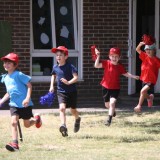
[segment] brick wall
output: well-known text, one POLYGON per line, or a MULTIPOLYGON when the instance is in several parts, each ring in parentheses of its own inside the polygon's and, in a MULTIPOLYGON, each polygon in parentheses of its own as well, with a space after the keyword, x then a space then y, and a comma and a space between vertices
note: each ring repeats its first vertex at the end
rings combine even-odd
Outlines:
POLYGON ((20 63, 19 68, 26 73, 29 74, 30 60, 30 53, 29 55, 30 49, 30 1, 26 0, 22 1, 23 0, 13 0, 15 1, 10 0, 6 0, 4 1, 0 1, 0 21, 8 21, 11 23, 12 27, 12 44, 13 52, 15 52, 19 54, 20 59, 20 63))
MULTIPOLYGON (((102 78, 103 70, 101 69, 94 69, 93 66, 94 63, 91 59, 90 46, 95 43, 100 50, 102 54, 103 59, 107 58, 107 54, 110 48, 114 46, 120 47, 122 52, 122 57, 121 62, 127 67, 128 60, 127 59, 127 50, 128 28, 128 0, 84 0, 83 3, 84 6, 83 11, 84 26, 83 53, 83 64, 84 68, 83 69, 84 81, 78 83, 78 92, 79 96, 78 100, 82 107, 93 106, 98 106, 103 104, 101 92, 101 87, 99 84, 102 78)), ((20 57, 20 64, 19 66, 20 70, 29 75, 30 59, 30 1, 26 0, 6 0, 4 1, 0 1, 0 21, 9 21, 12 26, 12 45, 13 51, 18 53, 20 57)), ((49 83, 33 83, 33 94, 32 98, 37 107, 38 105, 38 101, 40 96, 44 94, 49 88, 49 83)), ((127 93, 127 81, 126 77, 121 79, 122 88, 122 92, 127 93)), ((5 91, 1 91, 1 93, 5 91)))

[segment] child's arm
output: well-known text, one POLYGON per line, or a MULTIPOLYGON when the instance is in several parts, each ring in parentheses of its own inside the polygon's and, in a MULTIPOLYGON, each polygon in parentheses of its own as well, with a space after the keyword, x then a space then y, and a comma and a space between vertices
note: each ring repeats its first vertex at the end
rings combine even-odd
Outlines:
POLYGON ((56 75, 52 75, 51 78, 51 80, 49 92, 54 92, 54 85, 56 77, 56 75))
POLYGON ((128 72, 122 75, 129 78, 135 78, 133 79, 139 80, 139 76, 133 75, 130 73, 128 72))
POLYGON ((100 52, 96 49, 98 48, 95 48, 95 52, 97 56, 97 57, 95 61, 94 67, 97 68, 102 68, 102 63, 100 63, 100 52))
POLYGON ((3 103, 4 103, 10 98, 9 93, 7 93, 2 97, 4 98, 0 99, 0 105, 1 107, 3 103))
POLYGON ((61 80, 64 84, 69 85, 77 82, 78 78, 78 77, 77 73, 73 73, 73 78, 70 80, 68 82, 65 78, 61 78, 61 80))
POLYGON ((136 50, 139 54, 140 54, 142 50, 141 49, 142 46, 146 44, 144 42, 140 42, 137 47, 136 50))
POLYGON ((29 102, 31 97, 32 89, 32 85, 29 81, 27 84, 27 88, 28 87, 26 98, 23 100, 22 104, 24 107, 28 107, 29 102))

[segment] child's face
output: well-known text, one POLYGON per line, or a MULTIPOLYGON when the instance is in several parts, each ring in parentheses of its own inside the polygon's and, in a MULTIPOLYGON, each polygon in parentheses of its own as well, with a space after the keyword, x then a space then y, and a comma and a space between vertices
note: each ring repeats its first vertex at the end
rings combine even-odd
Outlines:
POLYGON ((68 57, 69 56, 64 55, 66 54, 60 51, 57 51, 56 55, 56 59, 59 64, 61 65, 65 64, 66 60, 68 57))
POLYGON ((120 58, 121 57, 117 54, 110 54, 109 57, 110 59, 112 64, 117 65, 120 58))
POLYGON ((12 73, 17 67, 17 66, 18 65, 13 62, 9 60, 5 60, 7 61, 3 61, 3 66, 6 71, 8 71, 8 73, 12 73))
POLYGON ((149 57, 153 57, 155 54, 155 50, 147 49, 145 51, 149 57))

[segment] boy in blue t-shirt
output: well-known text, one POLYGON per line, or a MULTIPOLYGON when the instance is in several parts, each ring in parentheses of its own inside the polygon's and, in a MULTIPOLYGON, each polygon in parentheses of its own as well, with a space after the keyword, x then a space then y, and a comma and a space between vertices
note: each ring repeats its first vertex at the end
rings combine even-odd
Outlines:
POLYGON ((14 151, 19 150, 18 139, 18 133, 17 128, 19 119, 22 118, 24 122, 24 127, 28 128, 35 124, 37 128, 40 128, 42 124, 41 118, 38 114, 34 115, 34 119, 33 117, 32 108, 33 104, 31 100, 32 85, 30 84, 31 77, 28 76, 17 70, 19 59, 18 55, 14 53, 10 53, 0 59, 3 61, 3 65, 4 69, 9 73, 2 75, 2 77, 1 82, 5 84, 7 92, 0 101, 0 105, 1 105, 9 99, 10 99, 9 106, 10 106, 11 120, 12 140, 12 142, 6 145, 6 149, 10 151, 14 151))
POLYGON ((66 62, 66 61, 68 57, 68 49, 63 46, 60 46, 56 48, 52 48, 52 52, 56 54, 56 59, 58 63, 59 64, 54 65, 52 70, 52 74, 49 92, 54 92, 54 84, 56 77, 57 79, 57 93, 59 106, 60 114, 61 125, 59 129, 59 130, 64 137, 69 135, 68 134, 66 124, 66 117, 65 112, 67 107, 70 107, 72 115, 75 117, 74 130, 75 133, 79 131, 80 127, 80 123, 81 119, 79 116, 79 114, 76 108, 77 106, 77 94, 76 83, 78 79, 78 75, 77 70, 72 64, 66 62))

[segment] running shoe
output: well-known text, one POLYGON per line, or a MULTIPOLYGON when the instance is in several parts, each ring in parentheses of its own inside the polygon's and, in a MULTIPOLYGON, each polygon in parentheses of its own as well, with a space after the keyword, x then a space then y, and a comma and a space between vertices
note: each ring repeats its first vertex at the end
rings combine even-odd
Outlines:
POLYGON ((19 147, 17 143, 12 142, 8 144, 7 143, 6 148, 7 150, 12 152, 20 150, 19 149, 19 147))
POLYGON ((75 120, 74 129, 74 133, 78 132, 80 128, 81 117, 79 117, 79 118, 75 120))
POLYGON ((35 114, 34 117, 36 120, 36 124, 34 125, 38 128, 40 128, 42 126, 42 122, 41 118, 39 114, 35 114))
POLYGON ((61 125, 63 126, 60 126, 59 130, 61 133, 63 137, 69 136, 68 135, 67 129, 65 125, 61 125))

